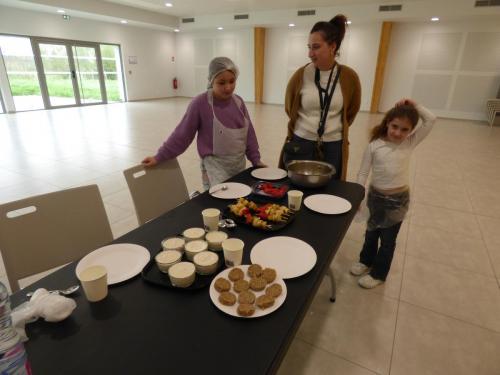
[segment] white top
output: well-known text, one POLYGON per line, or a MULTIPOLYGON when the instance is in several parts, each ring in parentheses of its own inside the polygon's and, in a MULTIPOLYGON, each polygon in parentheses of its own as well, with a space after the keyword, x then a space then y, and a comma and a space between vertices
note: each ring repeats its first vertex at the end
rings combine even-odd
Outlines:
POLYGON ((432 128, 436 119, 435 115, 420 104, 416 108, 423 122, 417 125, 409 136, 402 142, 398 144, 384 140, 380 138, 369 143, 364 153, 358 174, 357 181, 361 185, 365 186, 370 170, 372 171, 371 184, 375 189, 384 190, 388 190, 405 186, 409 184, 409 166, 411 153, 416 146, 428 135, 432 128))
MULTIPOLYGON (((317 132, 319 125, 321 109, 318 90, 315 84, 315 69, 314 64, 309 64, 305 67, 304 72, 302 88, 300 92, 301 98, 301 104, 298 113, 298 118, 295 125, 294 132, 298 136, 310 140, 317 140, 318 136, 317 132)), ((341 113, 343 105, 343 97, 341 91, 340 82, 338 82, 331 102, 325 125, 325 129, 322 140, 326 142, 337 141, 342 139, 342 122, 341 113)), ((320 84, 322 88, 326 88, 330 74, 330 70, 326 71, 320 71, 320 84)), ((332 74, 332 85, 337 71, 337 64, 332 74)))

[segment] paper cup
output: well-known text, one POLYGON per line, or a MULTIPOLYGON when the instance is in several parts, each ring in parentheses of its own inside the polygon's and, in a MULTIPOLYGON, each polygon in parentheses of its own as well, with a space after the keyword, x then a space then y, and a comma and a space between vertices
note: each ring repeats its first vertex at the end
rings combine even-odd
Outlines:
POLYGON ((219 209, 213 208, 203 209, 202 214, 204 227, 207 232, 214 231, 218 230, 218 224, 220 219, 220 215, 221 213, 219 209))
POLYGON ((204 229, 203 228, 193 227, 194 228, 189 228, 185 230, 184 229, 183 236, 186 242, 187 243, 191 241, 204 239, 206 233, 204 229))
POLYGON ((96 302, 101 300, 105 298, 108 293, 107 276, 107 269, 103 266, 97 265, 86 268, 78 274, 78 278, 80 281, 84 291, 86 297, 88 301, 92 302, 96 302))
POLYGON ((298 190, 289 190, 287 194, 288 196, 288 207, 292 210, 296 211, 300 210, 303 194, 303 192, 298 190))
POLYGON ((220 231, 213 231, 208 233, 207 233, 205 238, 208 244, 208 248, 211 250, 216 251, 222 251, 222 242, 228 238, 228 237, 227 233, 220 231))
POLYGON ((235 238, 229 238, 222 242, 223 254, 224 252, 225 266, 230 267, 241 265, 242 262, 244 243, 242 240, 235 238))
POLYGON ((161 242, 163 250, 167 251, 170 250, 174 250, 178 251, 182 254, 184 252, 184 248, 186 241, 184 238, 178 237, 171 237, 165 239, 161 242))

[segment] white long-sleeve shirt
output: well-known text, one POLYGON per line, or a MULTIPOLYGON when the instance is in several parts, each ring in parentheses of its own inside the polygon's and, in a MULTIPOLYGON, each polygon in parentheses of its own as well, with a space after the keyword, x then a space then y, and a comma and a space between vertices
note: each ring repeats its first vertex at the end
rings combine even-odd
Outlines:
POLYGON ((375 189, 382 190, 388 190, 402 187, 409 184, 409 166, 411 154, 413 150, 430 132, 435 122, 436 118, 434 114, 421 105, 417 105, 416 108, 423 122, 415 127, 413 131, 404 141, 399 144, 381 139, 377 139, 369 143, 364 153, 356 182, 365 186, 371 169, 372 175, 371 180, 371 184, 375 189))

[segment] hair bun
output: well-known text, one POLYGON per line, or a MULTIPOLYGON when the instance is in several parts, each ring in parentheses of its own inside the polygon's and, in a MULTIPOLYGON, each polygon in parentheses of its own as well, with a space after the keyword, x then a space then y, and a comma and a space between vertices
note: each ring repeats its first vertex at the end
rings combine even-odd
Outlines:
POLYGON ((330 23, 338 25, 339 24, 343 24, 344 26, 347 22, 347 17, 342 14, 338 14, 329 21, 330 23))

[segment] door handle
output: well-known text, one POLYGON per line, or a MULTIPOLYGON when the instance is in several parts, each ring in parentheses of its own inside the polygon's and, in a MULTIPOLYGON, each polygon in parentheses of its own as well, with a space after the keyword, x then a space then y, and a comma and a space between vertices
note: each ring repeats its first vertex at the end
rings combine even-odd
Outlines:
POLYGON ((74 70, 71 70, 71 75, 73 79, 76 79, 76 74, 74 70))

